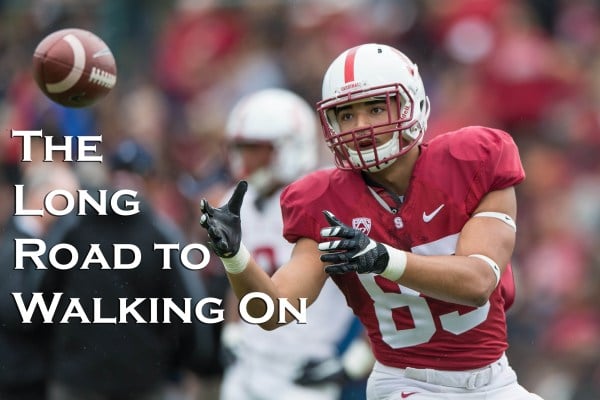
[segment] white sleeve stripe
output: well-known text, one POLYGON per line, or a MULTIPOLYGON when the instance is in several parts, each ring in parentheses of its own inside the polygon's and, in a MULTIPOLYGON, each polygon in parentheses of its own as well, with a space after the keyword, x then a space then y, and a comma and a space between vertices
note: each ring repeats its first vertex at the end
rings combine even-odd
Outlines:
POLYGON ((512 218, 508 215, 504 213, 498 212, 488 211, 484 211, 486 212, 480 212, 476 214, 475 214, 471 217, 486 217, 495 218, 499 220, 500 220, 510 226, 515 232, 516 230, 516 224, 512 218))
POLYGON ((497 286, 500 280, 501 275, 500 270, 500 269, 496 263, 490 258, 484 255, 480 254, 473 254, 468 256, 469 257, 479 258, 480 259, 486 262, 492 270, 494 274, 496 279, 496 283, 495 286, 497 286))

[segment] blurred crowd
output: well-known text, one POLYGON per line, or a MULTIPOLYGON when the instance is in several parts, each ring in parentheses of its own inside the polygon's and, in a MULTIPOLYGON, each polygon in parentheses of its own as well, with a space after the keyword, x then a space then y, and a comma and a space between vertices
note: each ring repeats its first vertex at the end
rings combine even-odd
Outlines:
MULTIPOLYGON (((524 386, 550 400, 588 400, 600 398, 600 156, 600 1, 596 0, 216 0, 176 0, 153 2, 138 0, 0 0, 0 229, 14 211, 14 185, 21 181, 20 141, 9 138, 11 129, 43 129, 44 135, 103 135, 102 149, 107 165, 124 167, 137 174, 137 185, 159 213, 180 227, 190 242, 205 241, 199 225, 199 198, 218 199, 231 185, 223 143, 224 119, 238 98, 259 88, 278 86, 294 90, 312 104, 320 100, 322 74, 333 58, 348 47, 365 42, 381 42, 401 49, 418 64, 432 105, 427 138, 467 125, 485 125, 505 129, 518 143, 528 179, 517 188, 519 200, 517 244, 514 259, 518 299, 509 312, 509 357, 524 386), (95 106, 84 109, 65 109, 43 97, 31 77, 31 57, 38 42, 48 33, 67 26, 92 30, 108 43, 118 63, 117 87, 95 106)), ((227 284, 218 265, 211 265, 201 271, 209 292, 221 294, 227 284)), ((332 163, 323 144, 322 165, 332 163)))

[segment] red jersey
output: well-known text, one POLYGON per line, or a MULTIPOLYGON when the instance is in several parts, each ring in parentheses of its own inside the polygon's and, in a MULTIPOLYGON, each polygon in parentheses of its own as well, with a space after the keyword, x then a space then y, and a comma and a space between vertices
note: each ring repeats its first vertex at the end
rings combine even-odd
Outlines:
MULTIPOLYGON (((485 195, 489 192, 519 184, 525 177, 516 145, 506 132, 483 127, 468 127, 438 136, 421 146, 421 153, 415 165, 403 203, 397 211, 384 203, 358 172, 329 169, 314 172, 288 186, 280 198, 284 222, 284 236, 292 243, 303 237, 321 242, 320 230, 329 225, 321 212, 328 209, 347 225, 360 229, 373 239, 399 249, 423 255, 454 255, 459 233, 485 195)), ((499 359, 507 347, 505 310, 513 300, 514 289, 511 269, 507 268, 499 284, 486 305, 478 308, 455 304, 435 299, 374 274, 347 273, 331 277, 345 295, 348 304, 360 319, 367 330, 376 359, 385 365, 401 368, 411 367, 450 370, 464 370, 482 367, 499 359)))

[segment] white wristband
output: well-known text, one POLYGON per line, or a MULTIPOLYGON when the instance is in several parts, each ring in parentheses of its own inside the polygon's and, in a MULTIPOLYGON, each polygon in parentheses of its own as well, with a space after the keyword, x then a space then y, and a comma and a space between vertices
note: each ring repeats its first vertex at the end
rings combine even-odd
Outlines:
POLYGON ((494 286, 497 286, 500 280, 501 275, 500 273, 500 269, 496 263, 490 258, 484 255, 478 254, 473 254, 468 256, 469 257, 479 258, 487 263, 495 274, 496 281, 496 285, 494 286))
POLYGON ((389 261, 387 266, 384 270, 380 275, 387 279, 392 281, 396 281, 401 278, 405 270, 407 261, 407 257, 406 252, 392 247, 385 244, 383 244, 386 248, 388 252, 389 256, 389 261))
POLYGON ((220 257, 226 271, 230 274, 239 274, 245 270, 251 257, 249 252, 243 243, 240 243, 240 247, 238 252, 234 256, 229 258, 220 257))

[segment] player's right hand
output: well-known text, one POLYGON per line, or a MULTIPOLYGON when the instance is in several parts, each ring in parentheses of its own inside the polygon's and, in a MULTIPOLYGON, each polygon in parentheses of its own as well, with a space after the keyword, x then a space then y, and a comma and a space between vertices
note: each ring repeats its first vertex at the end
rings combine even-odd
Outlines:
POLYGON ((247 182, 242 180, 237 185, 229 201, 224 205, 218 208, 213 208, 205 198, 201 199, 200 204, 200 209, 203 214, 200 218, 200 225, 207 230, 209 238, 208 244, 217 255, 222 258, 230 258, 236 255, 240 249, 241 239, 241 228, 240 211, 243 199, 247 189, 247 182))
POLYGON ((380 274, 386 269, 389 259, 388 251, 384 245, 371 239, 365 234, 359 230, 349 227, 336 218, 334 214, 325 209, 324 214, 330 226, 321 230, 321 236, 327 240, 333 238, 341 238, 337 240, 323 241, 318 244, 318 249, 323 252, 320 257, 321 261, 331 263, 324 270, 329 274, 341 274, 349 272, 366 273, 375 273, 380 274))

